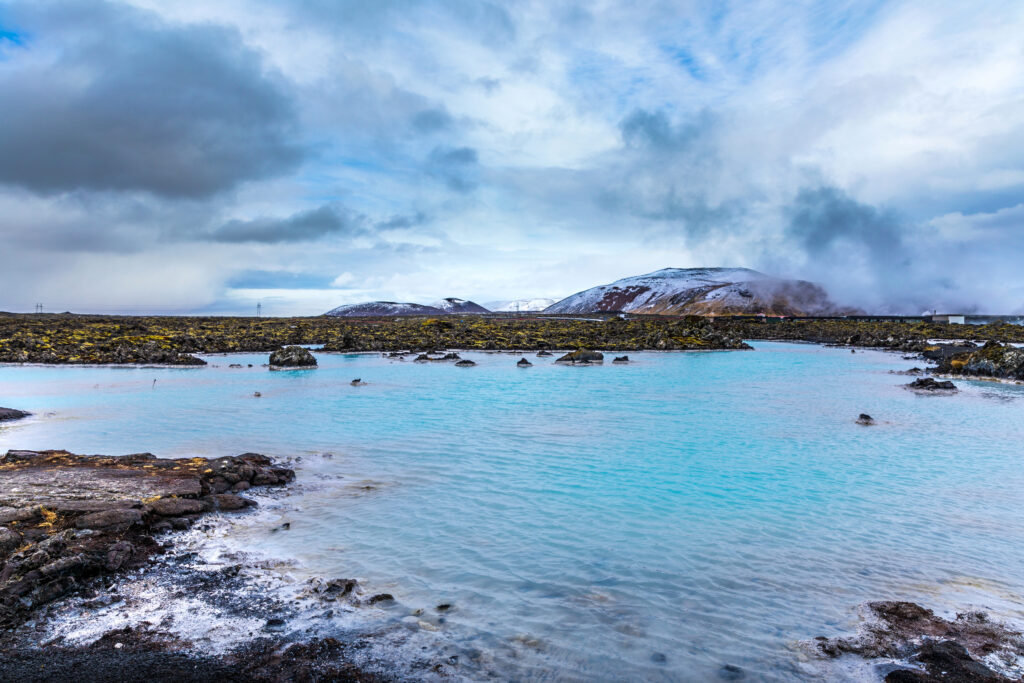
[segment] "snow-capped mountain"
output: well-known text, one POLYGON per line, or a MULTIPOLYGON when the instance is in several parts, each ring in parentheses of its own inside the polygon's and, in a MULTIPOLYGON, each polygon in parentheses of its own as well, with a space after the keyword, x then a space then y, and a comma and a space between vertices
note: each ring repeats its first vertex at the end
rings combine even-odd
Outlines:
POLYGON ((385 301, 378 301, 355 304, 343 305, 329 311, 324 315, 339 317, 388 316, 446 315, 446 311, 435 307, 412 303, 400 303, 385 301))
POLYGON ((776 278, 747 268, 668 268, 648 274, 624 278, 609 284, 599 286, 577 293, 545 309, 544 313, 589 313, 605 311, 677 315, 682 314, 767 315, 820 315, 841 312, 821 287, 811 282, 776 278))
POLYGON ((510 301, 489 302, 487 306, 491 311, 502 312, 538 312, 542 311, 556 303, 557 299, 543 298, 535 298, 531 299, 521 299, 510 301))
POLYGON ((450 297, 452 298, 446 298, 432 304, 431 306, 450 314, 485 314, 490 312, 488 309, 475 303, 476 302, 450 297))

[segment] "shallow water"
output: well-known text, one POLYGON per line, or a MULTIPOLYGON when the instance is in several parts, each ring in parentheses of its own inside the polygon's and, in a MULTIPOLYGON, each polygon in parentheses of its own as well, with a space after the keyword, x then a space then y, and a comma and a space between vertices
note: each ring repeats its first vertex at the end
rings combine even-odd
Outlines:
POLYGON ((914 365, 894 354, 758 342, 754 352, 630 353, 631 364, 568 368, 529 355, 535 366, 521 370, 509 354, 462 354, 479 362, 474 368, 395 361, 375 355, 320 355, 318 370, 269 372, 263 355, 207 356, 213 366, 200 369, 0 366, 0 405, 30 410, 39 416, 0 430, 0 448, 64 448, 77 452, 223 455, 247 451, 304 458, 298 464, 301 485, 282 516, 292 523, 288 533, 271 533, 266 523, 241 527, 236 542, 273 557, 292 558, 310 575, 357 576, 370 592, 390 591, 401 603, 388 618, 399 620, 413 607, 425 607, 445 656, 459 655, 456 671, 468 677, 534 680, 715 680, 727 664, 743 669, 747 680, 794 680, 838 675, 804 653, 799 641, 855 629, 855 606, 872 599, 907 598, 939 609, 988 608, 1007 618, 1024 619, 1024 471, 1020 459, 1024 428, 1024 387, 965 381, 956 396, 920 396, 899 387, 912 379, 888 373, 914 365), (853 423, 862 411, 880 420, 873 428, 853 423), (455 606, 443 616, 430 609, 441 602, 455 606))

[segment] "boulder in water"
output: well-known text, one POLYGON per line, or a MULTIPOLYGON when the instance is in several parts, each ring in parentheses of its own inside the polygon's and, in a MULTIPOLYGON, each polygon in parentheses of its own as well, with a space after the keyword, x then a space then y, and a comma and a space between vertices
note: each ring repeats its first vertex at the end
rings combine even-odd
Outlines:
POLYGON ((604 355, 599 352, 584 349, 580 349, 574 352, 571 352, 557 359, 557 362, 570 362, 574 363, 585 362, 603 362, 604 355))
POLYGON ((930 377, 926 378, 919 378, 904 386, 913 391, 934 392, 957 392, 957 387, 952 381, 938 381, 933 378, 930 377))
POLYGON ((615 363, 628 363, 630 360, 628 356, 622 356, 620 357, 615 357, 613 361, 615 363))
POLYGON ((472 367, 476 365, 474 361, 466 359, 456 361, 455 366, 458 367, 472 367))
POLYGON ((520 367, 530 367, 533 365, 526 358, 522 358, 517 362, 517 366, 520 367))
POLYGON ((548 351, 544 350, 540 350, 536 355, 538 357, 549 357, 553 355, 548 351))
POLYGON ((0 422, 21 419, 30 416, 31 413, 14 409, 0 407, 0 422))
POLYGON ((861 413, 855 423, 866 426, 875 425, 875 420, 871 416, 865 413, 861 413))
POLYGON ((308 349, 300 346, 292 345, 276 350, 270 355, 269 364, 271 368, 290 367, 316 367, 317 363, 316 359, 308 349))

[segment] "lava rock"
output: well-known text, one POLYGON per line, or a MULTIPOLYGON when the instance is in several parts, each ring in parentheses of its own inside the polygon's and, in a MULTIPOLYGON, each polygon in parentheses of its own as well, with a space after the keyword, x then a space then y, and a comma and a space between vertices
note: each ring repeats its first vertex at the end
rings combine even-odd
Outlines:
POLYGON ((890 672, 885 679, 885 683, 1007 683, 1012 680, 990 669, 982 663, 972 658, 964 646, 953 641, 944 640, 938 642, 926 641, 913 659, 924 667, 927 673, 908 669, 901 669, 890 672))
POLYGON ((915 391, 938 392, 957 392, 957 387, 952 381, 938 381, 933 378, 919 378, 904 386, 915 391))
POLYGON ((567 354, 557 359, 557 362, 570 362, 574 363, 585 362, 603 362, 604 357, 602 353, 583 349, 578 350, 567 354))
POLYGON ((338 598, 350 595, 357 588, 358 581, 354 579, 333 579, 321 586, 319 592, 338 598))
POLYGON ((866 621, 857 637, 816 638, 818 650, 827 657, 833 658, 853 654, 866 658, 882 660, 887 663, 894 659, 903 660, 916 668, 891 670, 884 679, 888 683, 966 683, 970 681, 1009 683, 1010 679, 990 669, 975 657, 991 655, 996 658, 1015 657, 1024 651, 1024 635, 1006 626, 989 620, 986 614, 979 612, 959 613, 953 621, 937 616, 933 611, 910 602, 880 601, 865 605, 874 619, 866 621))
POLYGON ((111 509, 103 511, 84 515, 76 520, 76 527, 80 529, 93 529, 98 530, 116 527, 125 527, 141 523, 142 519, 141 511, 134 509, 111 509))
POLYGON ((875 420, 868 414, 863 413, 858 416, 856 423, 861 425, 868 426, 876 424, 875 420))
POLYGON ((269 364, 271 368, 280 367, 316 367, 317 363, 316 359, 311 352, 303 347, 291 345, 277 350, 270 354, 269 364))
POLYGON ((126 541, 119 541, 111 546, 108 550, 104 567, 109 571, 115 571, 121 568, 131 557, 134 552, 134 546, 130 543, 126 541))
POLYGON ((14 409, 0 407, 0 422, 21 419, 30 416, 31 413, 14 409))
POLYGON ((746 677, 745 671, 741 668, 735 665, 729 664, 725 664, 718 670, 718 677, 723 680, 733 681, 742 680, 746 677))
POLYGON ((253 501, 233 494, 222 493, 220 494, 215 494, 204 497, 204 500, 209 501, 213 506, 213 510, 228 511, 234 511, 244 509, 255 504, 253 501))
POLYGON ((17 532, 6 527, 0 527, 0 557, 5 556, 20 547, 22 543, 22 536, 17 532))
POLYGON ((530 367, 533 365, 526 358, 522 358, 517 362, 517 366, 522 367, 530 367))
POLYGON ((455 363, 455 367, 472 367, 476 365, 474 361, 466 359, 462 359, 455 363))
POLYGON ((153 502, 150 506, 156 514, 165 517, 177 517, 190 514, 198 514, 205 511, 205 507, 200 501, 192 499, 176 498, 164 498, 153 502))
POLYGON ((620 357, 616 357, 613 359, 613 363, 628 363, 630 360, 628 356, 622 356, 620 357))

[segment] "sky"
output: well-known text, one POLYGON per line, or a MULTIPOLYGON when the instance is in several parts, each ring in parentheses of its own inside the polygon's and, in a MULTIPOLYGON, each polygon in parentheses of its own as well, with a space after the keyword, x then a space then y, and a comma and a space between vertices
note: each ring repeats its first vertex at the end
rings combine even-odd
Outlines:
POLYGON ((60 312, 253 314, 259 301, 265 315, 314 315, 341 304, 380 299, 426 303, 453 296, 482 302, 533 297, 560 298, 589 287, 667 267, 740 266, 821 283, 837 302, 879 312, 1024 312, 1024 1, 770 1, 346 0, 0 0, 0 310, 60 312))

